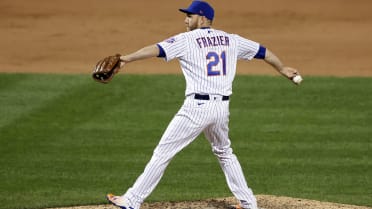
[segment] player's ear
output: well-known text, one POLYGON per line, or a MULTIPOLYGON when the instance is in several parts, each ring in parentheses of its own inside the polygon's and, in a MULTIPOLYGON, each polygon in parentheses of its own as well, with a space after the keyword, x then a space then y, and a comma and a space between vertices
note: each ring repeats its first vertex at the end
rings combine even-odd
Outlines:
POLYGON ((206 17, 204 17, 205 25, 206 27, 210 27, 211 26, 213 21, 209 19, 206 17))
POLYGON ((204 27, 209 26, 208 19, 204 16, 199 16, 198 21, 198 23, 200 27, 204 27))
POLYGON ((197 23, 198 27, 202 27, 203 22, 202 18, 204 17, 198 15, 197 18, 197 23))
POLYGON ((209 26, 211 26, 213 21, 209 19, 206 18, 206 20, 209 26))

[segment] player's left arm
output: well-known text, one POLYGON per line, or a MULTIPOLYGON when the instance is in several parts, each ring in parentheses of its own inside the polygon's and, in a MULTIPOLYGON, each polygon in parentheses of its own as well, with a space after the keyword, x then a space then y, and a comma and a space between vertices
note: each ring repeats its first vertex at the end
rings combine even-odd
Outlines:
POLYGON ((274 53, 267 49, 266 50, 265 54, 263 58, 265 62, 269 64, 273 67, 281 74, 291 80, 296 76, 301 74, 299 72, 297 69, 290 67, 284 65, 281 61, 274 53))
POLYGON ((111 81, 115 74, 117 74, 121 68, 123 68, 125 64, 131 62, 145 59, 153 57, 164 57, 165 53, 161 46, 157 44, 153 44, 142 48, 135 52, 125 55, 117 54, 113 56, 109 56, 99 61, 94 68, 92 75, 93 79, 99 82, 104 83, 108 83, 111 81))
POLYGON ((127 63, 135 61, 140 60, 146 59, 159 56, 160 50, 158 46, 159 45, 154 44, 152 45, 150 45, 138 50, 138 51, 126 55, 122 55, 120 58, 121 64, 120 62, 120 67, 124 66, 127 63))

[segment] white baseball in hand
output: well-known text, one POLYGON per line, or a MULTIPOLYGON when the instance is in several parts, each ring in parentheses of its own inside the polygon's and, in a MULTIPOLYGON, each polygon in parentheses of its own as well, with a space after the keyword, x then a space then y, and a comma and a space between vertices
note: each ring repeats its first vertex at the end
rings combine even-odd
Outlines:
POLYGON ((299 84, 301 83, 303 79, 302 78, 300 75, 297 75, 292 78, 292 79, 294 83, 299 84))

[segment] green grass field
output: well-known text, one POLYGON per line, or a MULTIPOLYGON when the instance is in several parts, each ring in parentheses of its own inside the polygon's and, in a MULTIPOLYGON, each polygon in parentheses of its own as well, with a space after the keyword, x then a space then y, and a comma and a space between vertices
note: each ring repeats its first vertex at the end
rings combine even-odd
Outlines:
MULTIPOLYGON (((180 75, 119 75, 108 85, 96 83, 87 75, 4 74, 0 74, 0 209, 38 208, 106 203, 104 195, 109 192, 121 194, 132 184, 144 168, 167 125, 183 102, 184 94, 184 78, 180 75)), ((297 87, 281 77, 263 76, 237 76, 234 85, 234 93, 231 100, 230 136, 234 150, 241 163, 249 184, 256 194, 272 194, 351 204, 372 206, 372 78, 305 77, 303 85, 297 87)), ((172 161, 158 187, 146 201, 185 200, 232 196, 225 183, 223 174, 205 138, 201 136, 172 161)))

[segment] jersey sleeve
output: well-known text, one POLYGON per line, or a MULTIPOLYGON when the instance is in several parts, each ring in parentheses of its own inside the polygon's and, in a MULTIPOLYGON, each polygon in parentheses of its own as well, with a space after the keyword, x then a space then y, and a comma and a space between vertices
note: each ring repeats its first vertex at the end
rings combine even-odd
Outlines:
POLYGON ((238 59, 250 60, 254 58, 259 51, 260 47, 260 44, 256 42, 246 39, 238 35, 235 35, 235 38, 237 41, 238 59))
POLYGON ((179 58, 185 55, 187 51, 187 41, 185 36, 183 35, 185 34, 179 34, 163 41, 158 43, 157 45, 160 46, 164 53, 162 57, 164 57, 166 61, 169 61, 175 58, 179 58))

